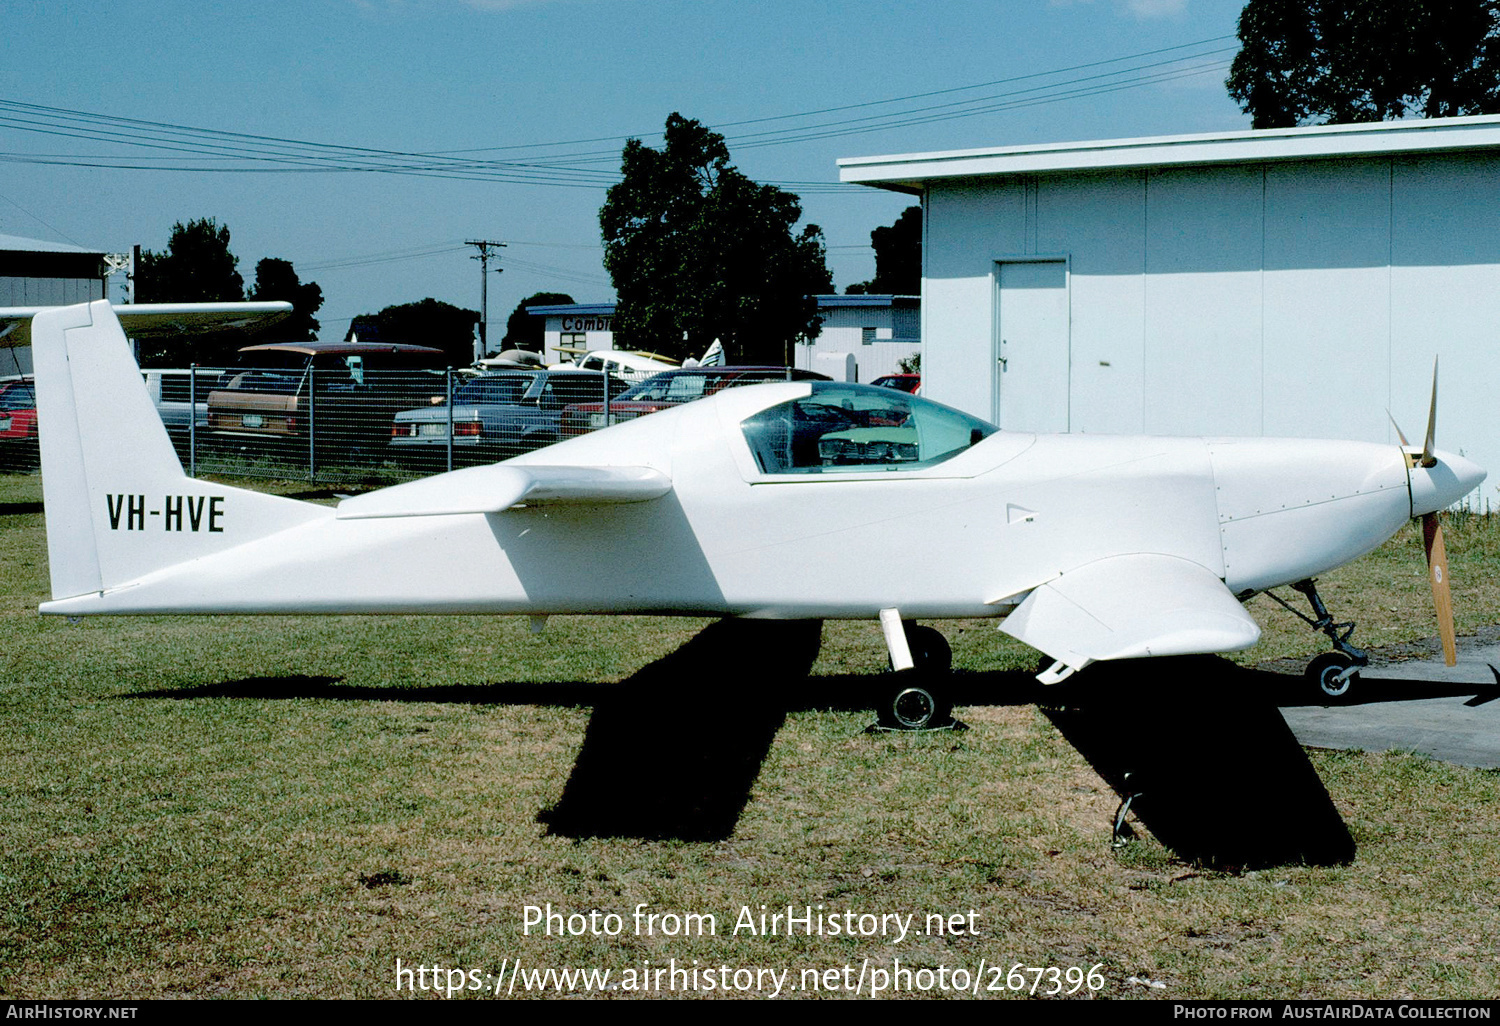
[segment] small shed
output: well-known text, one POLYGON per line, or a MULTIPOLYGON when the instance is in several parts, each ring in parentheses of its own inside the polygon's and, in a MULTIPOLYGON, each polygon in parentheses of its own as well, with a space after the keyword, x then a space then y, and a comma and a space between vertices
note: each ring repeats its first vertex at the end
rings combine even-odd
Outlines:
MULTIPOLYGON (((104 252, 68 245, 0 234, 0 307, 31 307, 74 304, 105 298, 107 274, 104 252)), ((31 373, 31 363, 29 346, 0 349, 0 376, 31 373)))
POLYGON ((924 215, 922 314, 924 394, 1016 430, 1325 437, 1396 441, 1388 409, 1412 437, 1424 431, 1435 356, 1443 357, 1438 445, 1464 453, 1492 471, 1481 494, 1492 499, 1500 473, 1500 419, 1492 414, 1500 374, 1500 116, 1158 137, 841 159, 840 179, 920 196, 924 215))

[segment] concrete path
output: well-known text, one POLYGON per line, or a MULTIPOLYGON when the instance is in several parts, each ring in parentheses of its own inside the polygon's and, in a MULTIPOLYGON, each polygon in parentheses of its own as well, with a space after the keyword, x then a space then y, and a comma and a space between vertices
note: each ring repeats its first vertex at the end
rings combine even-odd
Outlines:
MULTIPOLYGON (((1500 627, 1475 637, 1459 638, 1457 666, 1445 667, 1441 655, 1401 658, 1430 646, 1412 646, 1403 651, 1385 655, 1372 654, 1372 665, 1362 671, 1345 704, 1324 706, 1311 698, 1281 707, 1284 718, 1304 746, 1375 751, 1398 749, 1414 751, 1438 760, 1476 767, 1500 768, 1500 682, 1491 666, 1500 667, 1500 627)), ((1279 664, 1268 668, 1282 673, 1295 672, 1279 664)), ((1310 684, 1301 692, 1311 696, 1310 684)))

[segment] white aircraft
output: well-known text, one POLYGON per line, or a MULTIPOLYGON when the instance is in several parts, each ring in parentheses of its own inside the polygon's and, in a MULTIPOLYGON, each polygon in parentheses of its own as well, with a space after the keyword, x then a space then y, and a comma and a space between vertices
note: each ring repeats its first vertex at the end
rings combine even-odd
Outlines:
MULTIPOLYGON (((679 614, 791 619, 878 618, 895 670, 944 661, 942 636, 913 620, 985 617, 1054 661, 1038 678, 1055 683, 1095 661, 1242 650, 1261 636, 1242 601, 1277 585, 1302 585, 1321 613, 1310 579, 1374 549, 1411 517, 1431 517, 1468 494, 1486 475, 1469 460, 1432 449, 1432 428, 1423 448, 1344 441, 1040 435, 1003 432, 973 417, 902 392, 829 382, 786 382, 739 388, 489 466, 455 471, 349 498, 332 508, 186 477, 149 400, 111 306, 104 301, 39 313, 32 327, 53 599, 40 607, 45 614, 446 613, 530 614, 537 629, 548 614, 679 614)), ((1324 686, 1346 687, 1358 663, 1345 651, 1324 686)), ((1430 550, 1436 592, 1447 594, 1440 535, 1430 550)), ((1330 624, 1319 622, 1338 646, 1355 652, 1330 624)))

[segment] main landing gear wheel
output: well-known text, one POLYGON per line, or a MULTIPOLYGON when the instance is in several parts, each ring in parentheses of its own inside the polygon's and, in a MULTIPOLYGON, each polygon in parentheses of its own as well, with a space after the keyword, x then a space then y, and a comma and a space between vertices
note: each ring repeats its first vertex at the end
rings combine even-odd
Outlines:
POLYGON ((904 627, 914 664, 912 670, 897 675, 897 683, 889 692, 879 711, 880 725, 889 729, 910 730, 935 729, 952 725, 952 701, 943 686, 943 678, 951 671, 952 651, 944 636, 934 628, 907 623, 904 627))
POLYGON ((881 723, 890 728, 906 730, 925 730, 949 725, 951 721, 952 700, 928 684, 904 684, 895 688, 887 704, 881 711, 881 723))
POLYGON ((951 671, 952 661, 951 648, 943 634, 934 628, 912 624, 908 624, 904 627, 914 663, 914 669, 925 674, 946 674, 951 671))
POLYGON ((1346 697, 1351 688, 1360 679, 1356 661, 1340 651, 1317 656, 1309 665, 1306 671, 1307 678, 1316 687, 1318 696, 1327 699, 1338 699, 1346 697))

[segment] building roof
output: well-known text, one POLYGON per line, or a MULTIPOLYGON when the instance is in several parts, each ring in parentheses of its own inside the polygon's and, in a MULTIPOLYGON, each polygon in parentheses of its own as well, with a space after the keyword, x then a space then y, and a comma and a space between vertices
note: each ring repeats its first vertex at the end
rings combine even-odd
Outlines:
POLYGON ((916 304, 920 302, 920 296, 904 296, 885 294, 864 294, 842 295, 816 295, 819 309, 846 307, 887 307, 899 305, 916 304))
MULTIPOLYGON (((839 307, 883 307, 920 302, 920 296, 897 296, 885 294, 865 295, 836 295, 819 295, 815 297, 820 309, 839 307)), ((616 303, 603 303, 529 306, 525 308, 528 314, 542 316, 611 316, 616 312, 616 303)))
POLYGON ((1003 147, 839 159, 840 181, 918 194, 933 180, 966 177, 1020 175, 1378 156, 1500 148, 1500 114, 1471 117, 1322 126, 1003 147))
POLYGON ((0 234, 0 251, 67 253, 94 255, 102 255, 104 251, 90 249, 68 244, 50 242, 8 235, 0 234))
POLYGON ((615 312, 616 304, 612 302, 594 303, 526 306, 526 312, 531 315, 542 316, 610 316, 615 312))

